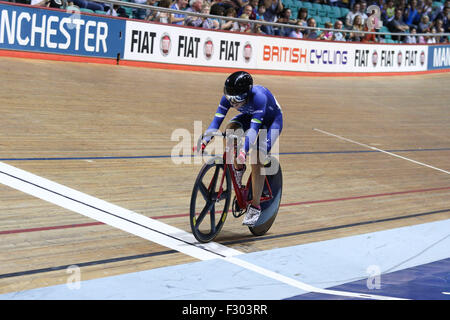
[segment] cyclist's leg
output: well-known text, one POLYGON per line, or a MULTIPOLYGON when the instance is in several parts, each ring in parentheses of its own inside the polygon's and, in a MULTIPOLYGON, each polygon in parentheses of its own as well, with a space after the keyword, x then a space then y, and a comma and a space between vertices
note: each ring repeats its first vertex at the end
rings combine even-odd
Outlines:
MULTIPOLYGON (((231 119, 227 126, 226 125, 226 130, 232 130, 236 131, 240 129, 242 130, 242 134, 246 132, 250 126, 251 116, 252 115, 244 114, 239 114, 231 119)), ((234 167, 238 170, 242 170, 244 168, 244 164, 237 163, 235 155, 233 158, 234 163, 234 167)), ((236 146, 237 142, 235 140, 234 150, 238 149, 237 148, 236 146)), ((226 143, 226 140, 223 142, 226 143)), ((224 146, 225 148, 225 143, 224 146)))
POLYGON ((265 177, 263 173, 262 174, 262 169, 264 165, 260 163, 260 161, 256 162, 258 163, 252 164, 251 163, 252 173, 252 200, 251 204, 256 208, 260 208, 260 200, 262 193, 263 190, 265 177))
POLYGON ((257 142, 257 159, 256 163, 252 164, 252 180, 253 190, 252 205, 257 208, 260 206, 260 200, 264 186, 265 176, 262 171, 266 157, 269 153, 273 145, 278 138, 281 132, 283 124, 281 116, 278 116, 272 123, 267 126, 261 127, 257 142), (267 131, 263 134, 261 134, 262 129, 267 131))
POLYGON ((260 198, 263 190, 265 177, 262 172, 263 164, 261 164, 259 160, 259 156, 257 154, 256 159, 251 159, 251 167, 252 171, 251 175, 252 183, 252 199, 242 223, 249 226, 254 226, 258 220, 261 214, 260 198))
POLYGON ((280 115, 274 120, 267 131, 267 134, 266 143, 262 146, 266 148, 266 149, 262 151, 266 154, 264 155, 269 155, 270 151, 280 135, 283 127, 283 123, 282 116, 280 115))

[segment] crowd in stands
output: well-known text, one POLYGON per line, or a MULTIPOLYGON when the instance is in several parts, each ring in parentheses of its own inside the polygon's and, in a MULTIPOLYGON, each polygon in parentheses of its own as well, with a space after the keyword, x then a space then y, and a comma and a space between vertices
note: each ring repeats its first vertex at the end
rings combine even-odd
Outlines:
POLYGON ((314 0, 310 1, 288 0, 125 0, 125 1, 190 12, 202 13, 224 17, 238 17, 249 22, 238 22, 230 20, 199 17, 182 14, 173 14, 147 9, 139 9, 84 0, 20 0, 31 1, 31 4, 57 7, 76 6, 82 11, 109 14, 116 16, 210 29, 215 29, 298 38, 339 41, 409 43, 438 43, 449 42, 449 36, 434 36, 433 34, 449 33, 450 1, 440 2, 429 0, 314 0), (280 27, 258 24, 259 20, 286 24, 286 27, 280 27), (361 31, 373 31, 381 34, 368 34, 361 31), (335 30, 324 30, 305 28, 300 27, 322 28, 335 30), (402 35, 390 35, 384 33, 401 33, 402 35), (380 10, 371 9, 375 4, 380 10), (417 34, 428 33, 424 36, 417 36, 417 34))

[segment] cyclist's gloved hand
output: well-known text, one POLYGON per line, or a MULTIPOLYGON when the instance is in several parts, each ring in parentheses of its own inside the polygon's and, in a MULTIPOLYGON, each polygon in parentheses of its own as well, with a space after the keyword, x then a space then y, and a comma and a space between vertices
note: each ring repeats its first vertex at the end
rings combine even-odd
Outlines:
POLYGON ((244 164, 246 160, 246 152, 244 150, 240 150, 240 151, 237 157, 237 163, 240 164, 244 164))
MULTIPOLYGON (((201 153, 203 154, 204 151, 206 147, 207 143, 204 141, 202 141, 201 148, 201 153)), ((195 153, 199 150, 197 150, 197 146, 196 144, 193 148, 193 152, 195 153)))

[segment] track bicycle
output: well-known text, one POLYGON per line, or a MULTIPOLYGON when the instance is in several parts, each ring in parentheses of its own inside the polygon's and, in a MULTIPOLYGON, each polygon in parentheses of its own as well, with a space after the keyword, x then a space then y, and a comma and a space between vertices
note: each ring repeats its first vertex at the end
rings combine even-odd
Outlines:
MULTIPOLYGON (((245 186, 238 185, 232 160, 227 162, 227 155, 231 150, 227 141, 223 156, 212 156, 201 168, 195 181, 191 196, 190 209, 190 225, 193 234, 198 241, 204 243, 214 240, 220 232, 225 222, 230 206, 234 217, 238 218, 245 214, 248 206, 252 199, 252 180, 250 175, 245 186), (233 202, 231 199, 234 189, 234 195, 233 202)), ((247 226, 254 236, 264 235, 271 227, 277 215, 281 200, 282 192, 282 169, 276 157, 270 156, 263 168, 272 173, 265 175, 264 186, 260 202, 261 208, 261 214, 254 226, 247 226)), ((197 144, 197 150, 201 150, 201 143, 202 139, 209 136, 214 137, 221 137, 225 139, 235 139, 239 140, 240 136, 218 132, 212 132, 200 137, 197 144)))

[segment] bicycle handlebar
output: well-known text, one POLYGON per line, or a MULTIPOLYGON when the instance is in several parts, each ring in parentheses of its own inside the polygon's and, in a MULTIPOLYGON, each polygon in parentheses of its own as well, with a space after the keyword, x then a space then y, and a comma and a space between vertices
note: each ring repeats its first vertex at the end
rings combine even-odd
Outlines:
MULTIPOLYGON (((201 149, 202 143, 204 139, 204 138, 211 137, 220 136, 224 138, 236 139, 240 140, 239 139, 243 137, 242 135, 229 133, 224 133, 220 131, 210 131, 212 132, 207 132, 200 136, 197 143, 197 152, 199 153, 201 149)), ((204 154, 207 155, 209 154, 204 151, 204 154)), ((239 143, 239 147, 241 144, 243 143, 239 143)))

